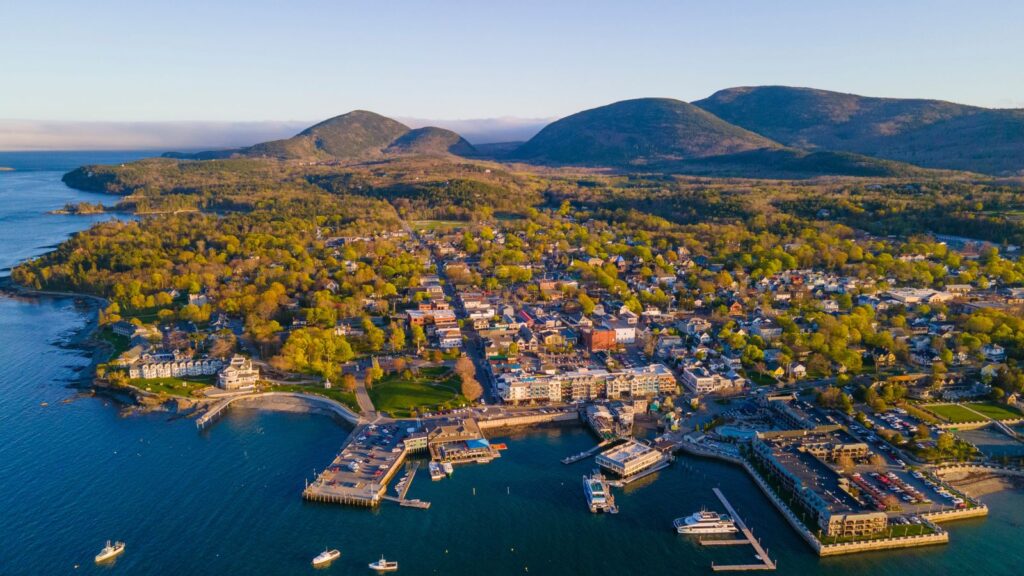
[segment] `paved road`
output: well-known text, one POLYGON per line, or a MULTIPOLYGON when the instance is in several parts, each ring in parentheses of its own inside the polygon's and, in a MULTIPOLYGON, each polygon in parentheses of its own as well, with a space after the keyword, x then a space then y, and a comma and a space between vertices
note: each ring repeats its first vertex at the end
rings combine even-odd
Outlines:
POLYGON ((362 379, 357 379, 357 384, 355 392, 356 399, 360 409, 361 414, 364 418, 373 419, 377 416, 375 408, 366 388, 365 383, 362 379))

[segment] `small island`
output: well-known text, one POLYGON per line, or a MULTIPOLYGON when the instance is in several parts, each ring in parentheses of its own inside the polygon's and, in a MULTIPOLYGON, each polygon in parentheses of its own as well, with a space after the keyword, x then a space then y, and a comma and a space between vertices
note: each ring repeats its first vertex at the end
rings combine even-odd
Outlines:
POLYGON ((50 214, 67 215, 82 215, 101 214, 106 212, 106 207, 100 203, 78 202, 80 203, 67 203, 63 208, 51 211, 50 214))

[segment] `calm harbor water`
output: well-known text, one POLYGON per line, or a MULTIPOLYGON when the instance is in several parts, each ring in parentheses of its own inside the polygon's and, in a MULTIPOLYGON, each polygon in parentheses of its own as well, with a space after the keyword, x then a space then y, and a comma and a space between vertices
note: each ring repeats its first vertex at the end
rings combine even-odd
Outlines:
MULTIPOLYGON (((51 574, 234 574, 289 575, 311 573, 310 559, 326 546, 339 548, 344 555, 325 574, 365 574, 366 564, 383 554, 400 561, 402 574, 513 575, 606 575, 711 573, 710 564, 751 561, 750 548, 705 549, 671 531, 671 520, 705 506, 719 507, 710 489, 719 485, 779 562, 780 574, 878 575, 961 574, 1016 575, 1024 561, 1024 493, 1005 492, 985 497, 994 512, 988 519, 951 524, 952 542, 947 546, 824 560, 815 558, 740 470, 720 463, 684 458, 652 480, 630 488, 618 498, 619 516, 595 516, 586 511, 579 480, 593 463, 564 466, 557 460, 593 445, 591 436, 579 429, 538 430, 500 439, 510 446, 504 457, 489 465, 459 467, 453 478, 436 483, 419 473, 408 495, 434 503, 428 512, 388 504, 375 511, 305 503, 300 497, 304 479, 328 462, 348 432, 326 416, 237 410, 202 434, 190 422, 160 414, 123 416, 120 408, 101 398, 79 397, 68 387, 88 365, 89 357, 66 344, 88 320, 71 299, 0 300, 0 576, 51 574), (125 539, 128 552, 110 568, 95 567, 91 559, 106 539, 125 539)), ((102 196, 72 192, 60 183, 61 170, 71 167, 66 156, 37 155, 28 161, 35 170, 0 173, 0 269, 45 250, 68 235, 89 225, 95 218, 45 215, 68 201, 95 201, 102 196)), ((125 161, 132 156, 79 156, 73 162, 125 161)), ((0 154, 0 166, 15 166, 9 155, 0 154)))

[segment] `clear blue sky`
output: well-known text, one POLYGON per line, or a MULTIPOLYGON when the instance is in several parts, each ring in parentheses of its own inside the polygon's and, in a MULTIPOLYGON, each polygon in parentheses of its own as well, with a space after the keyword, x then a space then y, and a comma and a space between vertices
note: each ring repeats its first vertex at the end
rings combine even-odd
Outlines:
POLYGON ((825 1, 781 0, 633 1, 563 0, 501 2, 424 0, 294 1, 120 1, 8 0, 2 7, 0 118, 48 120, 258 120, 317 119, 364 107, 387 115, 445 119, 504 116, 553 117, 626 98, 660 95, 694 101, 729 86, 771 84, 810 86, 869 95, 936 98, 987 106, 1023 106, 1024 2, 888 0, 825 1))

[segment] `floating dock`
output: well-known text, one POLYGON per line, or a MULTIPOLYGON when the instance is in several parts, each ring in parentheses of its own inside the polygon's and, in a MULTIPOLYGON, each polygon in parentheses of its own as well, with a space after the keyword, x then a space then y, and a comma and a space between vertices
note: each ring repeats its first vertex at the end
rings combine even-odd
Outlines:
POLYGON ((720 545, 749 543, 756 553, 757 557, 761 559, 761 563, 757 564, 725 565, 716 565, 712 562, 712 568, 714 572, 731 571, 776 570, 776 563, 769 558, 767 552, 735 511, 722 492, 716 486, 713 490, 746 540, 726 540, 718 541, 728 544, 712 544, 712 540, 700 542, 704 545, 720 545))

